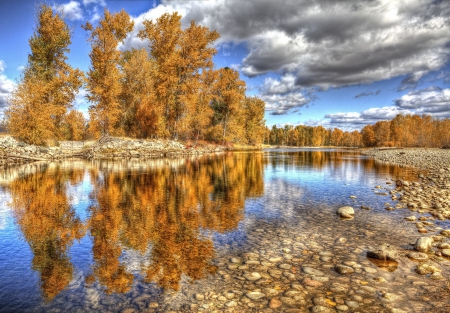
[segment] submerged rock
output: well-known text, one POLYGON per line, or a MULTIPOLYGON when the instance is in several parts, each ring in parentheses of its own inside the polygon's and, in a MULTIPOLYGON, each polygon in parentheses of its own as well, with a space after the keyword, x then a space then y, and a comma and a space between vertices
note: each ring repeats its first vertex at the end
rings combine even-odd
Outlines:
POLYGON ((398 257, 398 253, 396 249, 390 245, 385 243, 381 245, 376 249, 372 251, 368 251, 367 253, 367 257, 370 258, 382 260, 387 261, 385 260, 390 260, 397 261, 398 257))
POLYGON ((337 214, 342 218, 353 218, 355 213, 353 208, 349 206, 343 206, 345 207, 341 207, 337 210, 337 214))

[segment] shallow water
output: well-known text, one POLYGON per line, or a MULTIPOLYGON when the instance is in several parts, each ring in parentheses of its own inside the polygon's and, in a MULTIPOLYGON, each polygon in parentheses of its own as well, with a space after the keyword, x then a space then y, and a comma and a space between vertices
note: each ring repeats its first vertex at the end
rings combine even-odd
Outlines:
MULTIPOLYGON (((210 156, 173 159, 105 161, 69 161, 58 163, 37 163, 8 169, 0 173, 0 312, 127 312, 214 311, 271 312, 269 299, 275 298, 283 303, 276 311, 309 310, 323 297, 331 310, 343 304, 351 312, 389 312, 397 307, 410 312, 446 311, 445 305, 432 298, 446 285, 441 281, 433 281, 414 272, 415 262, 405 259, 396 266, 388 265, 384 268, 366 258, 365 253, 379 243, 389 243, 407 251, 419 236, 415 227, 403 220, 412 213, 405 209, 386 212, 386 204, 395 205, 389 196, 377 195, 393 188, 391 179, 415 180, 419 171, 380 163, 351 150, 323 149, 269 150, 257 152, 239 152, 210 156), (349 204, 356 209, 355 219, 348 221, 341 220, 335 215, 336 208, 349 204), (278 294, 253 300, 244 295, 252 290, 258 292, 264 289, 278 290, 278 294), (351 275, 339 275, 333 265, 345 262, 355 270, 351 275), (259 280, 246 279, 254 271, 261 275, 259 280), (322 282, 320 286, 309 286, 305 279, 322 282), (311 274, 308 268, 313 268, 322 274, 311 274), (360 210, 361 205, 368 206, 371 210, 360 210), (294 289, 301 292, 301 296, 293 294, 294 289), (381 276, 386 282, 377 282, 381 276), (346 287, 337 288, 336 283, 346 287)), ((444 263, 442 272, 447 278, 448 266, 444 263)), ((436 223, 436 227, 446 227, 445 222, 436 223)))

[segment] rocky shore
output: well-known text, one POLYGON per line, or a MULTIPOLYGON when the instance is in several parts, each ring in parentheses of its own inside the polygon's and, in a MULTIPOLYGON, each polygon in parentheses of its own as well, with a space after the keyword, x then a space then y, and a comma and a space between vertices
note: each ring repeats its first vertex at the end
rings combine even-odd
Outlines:
POLYGON ((169 157, 187 155, 198 155, 224 152, 228 148, 224 146, 210 144, 198 146, 187 146, 180 142, 168 140, 150 140, 122 139, 117 137, 105 136, 96 141, 82 142, 73 142, 73 144, 50 147, 44 147, 26 144, 15 139, 9 136, 0 137, 0 166, 15 164, 20 164, 38 161, 50 161, 61 160, 75 157, 93 159, 142 158, 169 157))

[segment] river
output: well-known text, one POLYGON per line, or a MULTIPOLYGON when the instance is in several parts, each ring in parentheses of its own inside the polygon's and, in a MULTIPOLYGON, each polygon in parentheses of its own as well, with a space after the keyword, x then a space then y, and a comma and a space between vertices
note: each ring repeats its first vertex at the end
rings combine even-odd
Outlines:
MULTIPOLYGON (((327 149, 268 149, 254 152, 235 152, 199 157, 141 160, 99 161, 72 160, 55 163, 36 163, 4 169, 0 174, 0 312, 322 312, 445 312, 449 311, 445 282, 414 273, 416 262, 402 256, 400 262, 376 262, 366 257, 366 252, 383 243, 391 244, 404 252, 409 250, 420 235, 415 227, 403 219, 411 213, 389 197, 397 179, 416 181, 420 171, 378 162, 353 150, 327 149), (341 205, 355 208, 355 219, 342 221, 335 212, 341 205), (337 263, 351 268, 351 273, 339 274, 335 269, 337 263)), ((435 221, 436 231, 445 226, 443 222, 435 221)), ((447 277, 448 267, 441 272, 447 277)))

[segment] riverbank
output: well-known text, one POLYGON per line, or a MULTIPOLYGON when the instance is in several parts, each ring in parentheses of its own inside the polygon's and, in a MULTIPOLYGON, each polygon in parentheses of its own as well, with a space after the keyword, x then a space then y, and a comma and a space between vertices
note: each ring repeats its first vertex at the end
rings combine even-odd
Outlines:
POLYGON ((228 150, 239 150, 258 149, 260 147, 224 145, 220 145, 203 142, 195 144, 191 143, 186 143, 170 140, 151 140, 135 139, 105 136, 96 141, 72 142, 60 142, 58 146, 52 147, 45 147, 26 144, 17 140, 10 136, 5 136, 0 138, 0 166, 28 163, 38 161, 54 161, 77 157, 87 159, 114 159, 137 158, 154 158, 221 153, 228 150))

